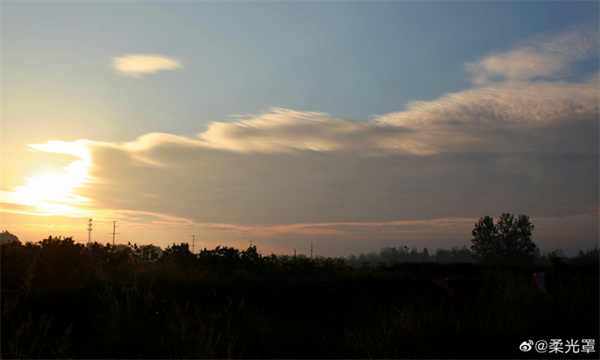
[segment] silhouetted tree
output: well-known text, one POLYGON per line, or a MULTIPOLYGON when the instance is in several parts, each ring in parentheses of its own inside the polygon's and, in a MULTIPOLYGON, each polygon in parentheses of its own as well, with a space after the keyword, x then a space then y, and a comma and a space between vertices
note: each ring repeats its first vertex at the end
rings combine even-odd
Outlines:
POLYGON ((380 253, 381 259, 382 257, 382 262, 387 263, 399 262, 401 257, 401 253, 398 251, 396 247, 386 247, 381 249, 380 253))
POLYGON ((6 244, 15 242, 20 244, 21 243, 17 236, 16 236, 6 230, 0 233, 0 244, 6 244))
POLYGON ((446 249, 437 248, 435 254, 435 261, 441 263, 448 263, 452 260, 450 251, 446 249))
POLYGON ((427 247, 424 247, 421 256, 421 261, 424 262, 429 262, 430 260, 430 256, 427 247))
POLYGON ((468 263, 472 262, 473 258, 471 251, 465 246, 461 247, 463 248, 453 247, 451 248, 450 253, 452 261, 450 262, 459 263, 468 263))
POLYGON ((243 265, 246 269, 253 268, 255 268, 260 263, 261 259, 261 257, 257 250, 256 246, 250 246, 249 248, 239 254, 243 265))
POLYGON ((154 263, 159 259, 162 254, 162 249, 156 246, 152 245, 140 245, 138 246, 135 242, 132 246, 129 242, 128 246, 132 251, 131 256, 133 260, 137 263, 145 264, 150 263, 154 263))
POLYGON ((474 259, 483 263, 496 263, 527 264, 531 263, 539 254, 539 250, 537 246, 531 238, 534 225, 529 221, 529 217, 525 215, 519 215, 516 220, 512 214, 507 213, 503 213, 495 224, 493 218, 486 216, 479 219, 472 232, 473 235, 471 248, 474 259))
POLYGON ((196 261, 197 257, 189 249, 189 243, 182 243, 178 245, 174 243, 173 245, 168 247, 165 249, 161 258, 161 262, 172 263, 177 263, 183 266, 188 266, 193 265, 196 261))
POLYGON ((585 252, 581 250, 578 253, 578 255, 570 260, 570 263, 575 264, 585 265, 586 264, 594 264, 598 265, 600 261, 600 253, 598 248, 596 247, 595 249, 589 250, 585 252))
POLYGON ((0 270, 2 289, 18 289, 29 285, 35 269, 35 264, 41 248, 40 246, 29 242, 24 245, 21 242, 12 241, 5 243, 1 243, 0 270))
POLYGON ((49 236, 48 238, 39 242, 41 249, 36 264, 36 271, 34 281, 37 285, 53 289, 66 288, 80 285, 81 275, 79 271, 81 259, 80 253, 85 248, 83 244, 75 243, 72 237, 67 237, 63 239, 62 236, 56 237, 49 236))

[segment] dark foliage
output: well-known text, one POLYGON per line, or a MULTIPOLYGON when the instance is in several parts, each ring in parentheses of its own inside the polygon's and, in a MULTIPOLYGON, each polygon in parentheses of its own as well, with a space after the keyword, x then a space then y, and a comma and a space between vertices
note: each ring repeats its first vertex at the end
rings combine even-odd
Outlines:
POLYGON ((20 241, 17 236, 5 230, 0 233, 0 244, 6 244, 14 242, 16 242, 20 243, 20 241))
POLYGON ((495 263, 514 264, 531 264, 539 254, 539 250, 537 246, 531 238, 534 227, 530 222, 528 216, 524 215, 519 215, 516 220, 513 215, 508 213, 503 213, 496 223, 488 216, 479 219, 472 232, 473 237, 471 250, 475 259, 480 262, 491 264, 495 263))
MULTIPOLYGON (((600 258, 600 253, 597 247, 596 248, 585 252, 583 251, 579 251, 577 256, 571 259, 570 258, 570 263, 574 264, 587 265, 594 265, 598 266, 600 258)), ((559 262, 558 260, 554 262, 559 262)))
MULTIPOLYGON (((130 245, 119 251, 114 247, 95 243, 85 247, 67 238, 49 238, 37 244, 2 244, 2 358, 430 358, 523 358, 517 346, 526 339, 575 338, 594 338, 598 344, 598 266, 563 263, 543 267, 492 265, 465 263, 442 264, 422 262, 393 262, 388 265, 357 267, 342 259, 260 255, 255 246, 244 250, 225 247, 191 253, 188 244, 172 244, 158 260, 155 248, 130 245), (533 284, 532 274, 539 271, 547 272, 547 293, 539 292, 533 284)), ((594 358, 579 353, 577 358, 594 358)))

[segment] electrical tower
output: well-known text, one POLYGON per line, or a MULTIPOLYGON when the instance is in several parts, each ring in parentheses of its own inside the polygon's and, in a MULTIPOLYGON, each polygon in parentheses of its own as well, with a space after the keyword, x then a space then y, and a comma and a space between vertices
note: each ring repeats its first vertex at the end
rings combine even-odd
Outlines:
POLYGON ((89 219, 88 220, 88 247, 91 243, 91 239, 92 225, 92 218, 91 218, 89 219))
POLYGON ((112 234, 113 236, 113 249, 115 245, 115 235, 120 234, 115 232, 116 231, 116 227, 119 227, 115 225, 117 221, 113 221, 113 232, 108 234, 112 234))

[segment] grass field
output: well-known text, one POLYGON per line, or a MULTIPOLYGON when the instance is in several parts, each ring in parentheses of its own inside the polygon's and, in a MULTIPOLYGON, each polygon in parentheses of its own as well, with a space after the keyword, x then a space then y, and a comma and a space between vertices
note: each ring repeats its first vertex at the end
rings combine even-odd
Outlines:
POLYGON ((599 353, 555 354, 522 353, 518 347, 525 340, 576 339, 593 339, 597 345, 599 334, 598 265, 578 266, 561 264, 545 267, 513 267, 466 264, 403 263, 376 267, 350 267, 341 259, 314 260, 303 258, 260 256, 253 248, 243 251, 226 248, 205 251, 199 255, 187 254, 184 250, 172 252, 157 261, 141 257, 135 251, 116 253, 105 247, 86 249, 79 245, 60 240, 38 246, 2 245, 2 358, 537 358, 597 358, 599 353), (547 271, 547 292, 543 293, 535 287, 532 275, 538 271, 547 271))

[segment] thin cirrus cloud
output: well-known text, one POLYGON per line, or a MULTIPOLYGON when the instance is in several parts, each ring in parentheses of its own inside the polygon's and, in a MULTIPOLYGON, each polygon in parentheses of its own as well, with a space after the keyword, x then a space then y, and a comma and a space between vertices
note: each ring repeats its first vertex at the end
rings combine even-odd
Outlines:
POLYGON ((182 67, 182 64, 177 60, 163 56, 148 54, 132 54, 124 56, 112 58, 113 66, 120 74, 133 77, 142 78, 144 75, 156 73, 160 71, 171 70, 175 70, 182 67))
POLYGON ((475 62, 469 62, 465 64, 465 68, 474 75, 472 82, 479 85, 497 81, 527 81, 538 78, 555 79, 553 80, 564 78, 568 73, 569 66, 577 62, 595 58, 598 54, 598 30, 596 26, 585 23, 573 26, 569 29, 553 36, 543 35, 519 42, 508 51, 490 54, 475 62))

